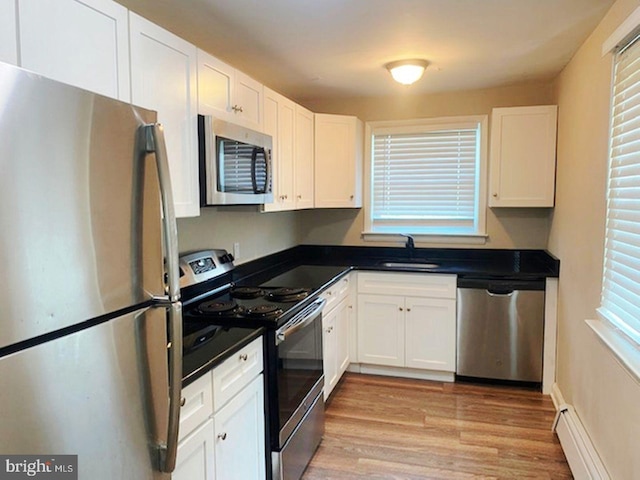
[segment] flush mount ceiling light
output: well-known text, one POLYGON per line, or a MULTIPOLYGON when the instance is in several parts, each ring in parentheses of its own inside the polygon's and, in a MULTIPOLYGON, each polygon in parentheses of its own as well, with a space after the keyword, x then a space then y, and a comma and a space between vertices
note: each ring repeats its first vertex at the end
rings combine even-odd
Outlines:
POLYGON ((420 59, 412 59, 408 60, 394 61, 386 64, 385 67, 396 81, 404 85, 408 85, 412 84, 421 78, 428 64, 428 61, 420 59))

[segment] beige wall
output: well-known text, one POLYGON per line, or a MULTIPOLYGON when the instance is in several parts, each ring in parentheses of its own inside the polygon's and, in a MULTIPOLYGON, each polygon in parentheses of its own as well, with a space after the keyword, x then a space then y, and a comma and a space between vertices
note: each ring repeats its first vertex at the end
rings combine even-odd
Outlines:
MULTIPOLYGON (((387 120, 463 115, 490 115, 492 108, 507 106, 541 105, 554 103, 552 83, 544 83, 420 96, 405 96, 381 98, 348 98, 330 101, 308 100, 304 105, 316 112, 357 115, 362 121, 387 120)), ((455 244, 458 247, 515 248, 546 248, 548 238, 550 209, 487 209, 487 230, 489 237, 485 245, 475 245, 455 244)), ((383 245, 398 245, 398 242, 364 242, 361 236, 364 226, 364 210, 345 210, 308 211, 301 214, 302 242, 308 244, 383 245)), ((452 245, 431 243, 423 246, 435 247, 452 245)))
POLYGON ((611 55, 602 57, 601 50, 604 41, 630 12, 640 5, 639 0, 618 0, 597 28, 557 79, 556 92, 559 114, 556 204, 552 218, 548 249, 562 260, 559 287, 559 321, 557 383, 566 401, 574 405, 613 479, 640 479, 640 457, 637 446, 640 442, 640 387, 615 360, 613 356, 596 338, 583 321, 595 317, 595 310, 599 304, 603 248, 611 69, 611 55))
POLYGON ((255 206, 237 206, 233 207, 213 207, 201 208, 201 217, 178 219, 178 233, 179 249, 181 253, 194 250, 210 248, 224 248, 233 253, 233 243, 239 242, 241 255, 237 263, 241 263, 298 245, 300 241, 300 237, 296 212, 284 212, 260 213, 255 206))

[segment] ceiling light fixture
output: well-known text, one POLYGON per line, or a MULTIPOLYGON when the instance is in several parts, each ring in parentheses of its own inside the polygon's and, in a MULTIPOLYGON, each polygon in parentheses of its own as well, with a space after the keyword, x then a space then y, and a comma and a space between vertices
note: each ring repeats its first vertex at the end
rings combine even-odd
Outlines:
POLYGON ((385 65, 385 67, 391 74, 395 81, 404 85, 411 85, 422 77, 425 70, 428 65, 428 61, 420 59, 412 59, 408 60, 403 60, 390 62, 385 65))

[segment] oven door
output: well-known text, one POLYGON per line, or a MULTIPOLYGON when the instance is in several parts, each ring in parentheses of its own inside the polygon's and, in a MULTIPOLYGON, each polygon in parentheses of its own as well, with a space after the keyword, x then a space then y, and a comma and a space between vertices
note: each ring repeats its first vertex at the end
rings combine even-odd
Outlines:
POLYGON ((279 421, 279 450, 283 447, 314 402, 315 398, 322 393, 323 384, 322 309, 326 301, 319 298, 284 325, 276 332, 277 370, 277 398, 279 421))

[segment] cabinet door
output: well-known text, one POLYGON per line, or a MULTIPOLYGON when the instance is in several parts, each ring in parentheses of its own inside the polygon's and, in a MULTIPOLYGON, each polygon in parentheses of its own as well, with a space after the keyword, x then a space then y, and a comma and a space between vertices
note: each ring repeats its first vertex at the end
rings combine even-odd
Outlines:
POLYGON ((295 107, 295 155, 294 168, 295 178, 294 182, 295 186, 295 205, 297 209, 313 208, 314 204, 314 117, 313 113, 297 104, 295 107))
POLYGON ((53 1, 31 0, 18 0, 19 37, 21 66, 56 80, 124 101, 130 101, 130 92, 129 51, 126 8, 109 0, 59 0, 53 1))
POLYGON ((393 366, 404 366, 405 356, 404 296, 391 296, 360 294, 358 298, 357 314, 358 322, 358 362, 364 363, 393 366))
POLYGON ((264 90, 264 105, 263 109, 264 113, 263 131, 272 137, 272 186, 274 202, 262 205, 262 211, 267 212, 284 210, 282 199, 285 194, 280 191, 286 189, 286 186, 281 187, 280 178, 281 168, 279 154, 279 135, 278 131, 279 117, 279 94, 265 87, 264 90))
POLYGON ((163 123, 176 213, 178 217, 199 216, 199 196, 196 117, 197 108, 196 87, 196 74, 197 50, 193 45, 137 15, 130 12, 132 83, 132 103, 158 111, 158 122, 163 123))
POLYGON ((490 189, 489 206, 494 207, 552 207, 554 203, 555 181, 556 139, 557 106, 537 106, 531 107, 495 108, 492 113, 490 168, 490 189))
POLYGON ((232 108, 237 118, 237 123, 241 123, 254 130, 262 131, 263 125, 263 85, 240 71, 236 70, 235 75, 235 94, 232 108))
POLYGON ((215 478, 214 459, 214 420, 210 419, 192 434, 179 443, 177 452, 176 467, 171 476, 172 480, 212 480, 215 478))
POLYGON ((346 370, 350 362, 350 326, 349 322, 350 314, 350 309, 349 298, 344 298, 336 308, 335 325, 336 358, 337 372, 336 384, 339 381, 342 375, 346 370))
POLYGON ((266 476, 265 438, 264 419, 263 375, 259 375, 214 416, 215 426, 215 460, 216 480, 232 479, 237 480, 263 480, 266 476))
POLYGON ((405 319, 406 331, 406 359, 405 363, 407 367, 453 372, 455 371, 456 348, 456 300, 448 299, 416 298, 408 297, 405 299, 406 313, 405 319))
POLYGON ((18 65, 17 50, 17 26, 16 5, 14 0, 0 0, 0 61, 14 65, 18 65))
POLYGON ((362 123, 355 117, 339 115, 315 114, 315 208, 362 207, 361 185, 362 179, 361 173, 362 167, 362 123))
POLYGON ((337 357, 336 326, 337 309, 333 309, 325 315, 324 314, 322 319, 323 327, 323 367, 325 380, 324 391, 324 399, 326 401, 338 381, 337 357))
POLYGON ((232 101, 235 90, 235 69, 202 50, 198 50, 197 53, 198 64, 197 68, 198 82, 198 113, 205 115, 210 115, 220 118, 229 120, 232 116, 232 101))
POLYGON ((278 157, 279 179, 280 184, 278 201, 280 201, 282 210, 290 210, 295 207, 294 188, 294 161, 295 139, 295 104, 284 97, 280 96, 279 101, 279 113, 278 142, 279 148, 278 157))

